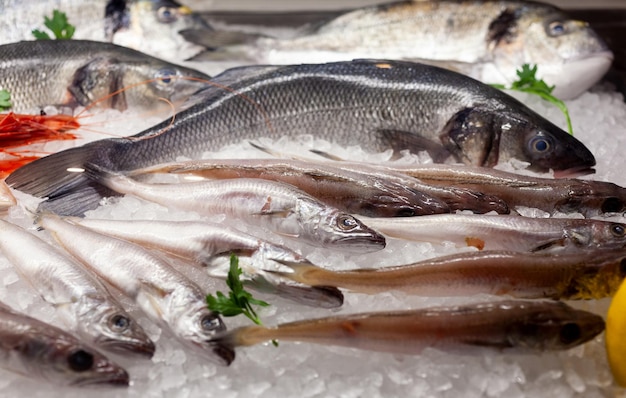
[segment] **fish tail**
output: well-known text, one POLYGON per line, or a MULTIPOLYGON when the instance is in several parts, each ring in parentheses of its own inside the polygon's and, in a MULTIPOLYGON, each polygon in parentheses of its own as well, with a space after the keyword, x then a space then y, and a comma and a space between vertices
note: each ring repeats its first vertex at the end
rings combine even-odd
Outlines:
POLYGON ((7 177, 6 182, 10 187, 34 196, 48 199, 39 205, 38 211, 46 211, 61 215, 81 216, 87 211, 95 208, 103 197, 117 195, 114 191, 89 178, 84 172, 87 164, 103 161, 112 143, 100 141, 59 152, 39 159, 20 168, 7 177))

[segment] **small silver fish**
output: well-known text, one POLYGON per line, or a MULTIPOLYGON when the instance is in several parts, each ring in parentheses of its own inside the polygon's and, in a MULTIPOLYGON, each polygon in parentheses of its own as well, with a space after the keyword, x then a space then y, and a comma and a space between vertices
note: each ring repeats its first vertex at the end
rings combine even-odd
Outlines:
POLYGON ((155 346, 142 328, 123 308, 100 281, 81 265, 53 246, 20 227, 4 220, 0 220, 0 250, 14 266, 16 270, 42 297, 46 301, 56 307, 58 313, 64 322, 84 339, 103 349, 115 351, 120 353, 140 355, 151 358, 155 350, 155 346))
POLYGON ((213 343, 233 347, 253 345, 271 340, 304 342, 402 354, 418 354, 427 347, 448 351, 467 353, 477 349, 491 348, 499 351, 532 352, 551 350, 565 350, 584 343, 604 331, 604 321, 600 316, 584 311, 574 309, 561 302, 543 301, 516 301, 508 300, 470 305, 447 307, 440 307, 408 311, 356 314, 285 323, 272 328, 253 326, 239 328, 214 338, 213 343))
POLYGON ((16 312, 0 303, 0 363, 2 367, 25 376, 46 381, 60 386, 91 387, 125 387, 129 385, 129 374, 118 365, 61 329, 16 312))

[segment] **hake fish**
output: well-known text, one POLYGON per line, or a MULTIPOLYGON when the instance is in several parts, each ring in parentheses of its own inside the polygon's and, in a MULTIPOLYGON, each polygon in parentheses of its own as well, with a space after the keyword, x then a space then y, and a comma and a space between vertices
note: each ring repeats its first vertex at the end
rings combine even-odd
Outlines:
POLYGON ((124 369, 90 347, 84 344, 68 333, 58 328, 14 311, 4 304, 0 304, 0 366, 11 371, 19 373, 25 376, 47 381, 56 385, 93 388, 94 387, 124 387, 129 385, 129 375, 124 369))
POLYGON ((37 40, 0 45, 0 88, 11 92, 12 110, 16 112, 37 112, 46 105, 85 106, 94 105, 123 111, 129 108, 139 111, 169 110, 170 105, 159 99, 165 98, 179 108, 193 94, 205 87, 210 77, 203 73, 155 58, 131 49, 108 43, 80 40, 37 40))
POLYGON ((220 316, 208 310, 205 303, 205 295, 197 285, 175 270, 160 257, 133 243, 100 234, 52 215, 42 215, 39 219, 39 224, 51 233, 64 248, 99 276, 134 300, 142 310, 155 321, 169 328, 180 341, 189 346, 196 352, 219 364, 229 365, 235 354, 226 348, 212 346, 205 343, 213 334, 226 330, 220 316))
POLYGON ((224 214, 266 227, 276 233, 284 236, 301 239, 312 245, 340 250, 363 253, 378 251, 385 247, 385 240, 380 234, 365 225, 358 219, 351 215, 321 202, 309 195, 288 184, 278 182, 244 178, 167 184, 143 183, 121 174, 111 173, 101 169, 87 169, 87 173, 114 191, 135 196, 168 207, 191 211, 206 215, 224 214))
POLYGON ((358 60, 320 65, 256 66, 230 69, 211 80, 216 85, 201 91, 201 102, 179 113, 173 123, 161 123, 133 137, 102 140, 45 157, 17 170, 7 178, 7 183, 14 188, 39 197, 49 197, 43 206, 51 211, 67 215, 77 215, 96 207, 100 199, 111 194, 110 190, 76 172, 91 163, 113 171, 127 171, 175 160, 177 156, 197 157, 203 152, 246 139, 292 137, 308 134, 343 145, 357 144, 369 152, 389 149, 417 151, 428 149, 439 163, 450 156, 466 164, 489 166, 515 158, 529 162, 532 168, 539 170, 553 169, 562 174, 586 171, 596 163, 594 157, 583 144, 505 93, 467 77, 444 69, 403 61, 358 60))
POLYGON ((83 338, 100 348, 126 354, 136 354, 148 357, 152 357, 156 347, 142 328, 123 308, 99 280, 82 266, 53 246, 20 227, 7 221, 0 220, 0 250, 16 268, 17 273, 25 279, 46 301, 54 306, 64 322, 83 338))
POLYGON ((468 246, 488 250, 507 250, 529 252, 578 252, 590 250, 622 249, 626 247, 626 224, 615 222, 590 219, 546 218, 535 218, 505 215, 481 215, 443 214, 409 218, 375 218, 364 219, 367 224, 388 237, 417 241, 436 243, 449 241, 458 246, 468 246))
MULTIPOLYGON (((586 22, 575 20, 554 6, 528 1, 474 1, 431 0, 427 1, 399 1, 356 9, 301 30, 293 37, 277 38, 260 35, 256 37, 242 33, 240 43, 226 43, 217 54, 206 53, 198 58, 212 57, 248 59, 258 63, 285 64, 297 59, 301 62, 331 62, 362 58, 382 58, 420 61, 450 68, 488 83, 510 83, 517 80, 516 70, 524 64, 538 65, 538 73, 548 84, 556 86, 554 96, 565 99, 574 98, 599 81, 608 70, 614 57, 606 44, 586 22)), ((210 47, 220 47, 221 32, 209 32, 204 36, 189 39, 210 47)), ((289 14, 285 14, 284 19, 289 20, 289 14)))
POLYGON ((611 296, 615 293, 626 275, 626 253, 622 250, 597 251, 593 250, 576 253, 529 253, 491 250, 459 253, 425 260, 411 264, 378 268, 366 268, 336 271, 300 263, 285 263, 292 270, 279 272, 280 275, 311 286, 333 286, 354 292, 374 294, 389 291, 398 291, 423 296, 461 296, 479 294, 509 295, 518 298, 533 299, 540 298, 563 299, 598 299, 611 296))
POLYGON ((419 354, 428 347, 446 351, 469 353, 477 349, 489 349, 508 352, 534 352, 550 350, 565 350, 587 342, 604 330, 604 322, 601 316, 572 308, 561 302, 508 300, 451 307, 439 307, 407 311, 355 314, 286 323, 273 327, 252 326, 239 328, 217 336, 213 340, 216 345, 233 347, 250 346, 271 340, 284 341, 294 341, 339 346, 409 355, 419 354))

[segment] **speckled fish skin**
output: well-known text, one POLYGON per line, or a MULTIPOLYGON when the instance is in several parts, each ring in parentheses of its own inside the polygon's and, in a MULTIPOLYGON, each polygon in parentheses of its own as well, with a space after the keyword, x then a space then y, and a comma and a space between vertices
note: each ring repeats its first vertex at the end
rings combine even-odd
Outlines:
POLYGON ((373 294, 391 291, 398 291, 423 296, 466 296, 478 294, 508 295, 518 298, 533 299, 540 298, 563 299, 598 299, 612 296, 617 290, 626 275, 626 253, 621 250, 593 250, 576 253, 546 254, 500 251, 463 252, 404 265, 378 268, 367 268, 337 271, 304 264, 287 264, 293 270, 279 273, 296 281, 314 286, 333 286, 355 292, 373 294))
POLYGON ((125 387, 129 385, 129 376, 126 371, 103 355, 86 345, 68 333, 58 328, 14 311, 3 304, 0 304, 0 362, 3 368, 16 372, 31 378, 43 380, 61 386, 86 387, 125 387))
POLYGON ((226 329, 220 317, 207 309, 205 301, 206 294, 193 282, 175 270, 160 257, 135 244, 94 232, 86 228, 61 219, 53 215, 45 215, 39 218, 39 224, 51 233, 64 248, 100 277, 135 301, 142 310, 155 321, 168 327, 179 340, 190 347, 197 353, 218 364, 227 365, 232 361, 234 354, 228 350, 210 346, 204 343, 211 336, 226 329))
POLYGON ((355 9, 301 31, 296 37, 279 39, 263 37, 239 46, 225 47, 224 52, 235 57, 242 55, 259 63, 292 63, 294 58, 303 62, 328 62, 361 58, 381 58, 415 60, 443 65, 488 83, 510 83, 517 80, 516 70, 524 64, 538 65, 539 75, 550 85, 556 85, 554 95, 564 99, 575 98, 598 81, 609 69, 613 56, 607 45, 586 22, 574 20, 565 13, 553 6, 534 2, 514 1, 400 1, 355 9))
POLYGON ((574 309, 561 302, 543 301, 523 301, 507 300, 454 307, 439 307, 409 311, 356 314, 287 323, 271 328, 253 326, 236 329, 214 339, 215 344, 226 345, 233 347, 254 345, 271 340, 305 342, 403 354, 418 354, 428 347, 448 351, 466 353, 476 350, 490 349, 513 352, 538 352, 550 350, 565 350, 584 343, 604 331, 604 322, 601 316, 584 311, 574 309))
POLYGON ((53 246, 20 227, 4 220, 0 220, 0 250, 14 266, 16 270, 42 297, 46 301, 56 307, 57 312, 70 328, 76 332, 84 339, 102 349, 114 351, 126 355, 139 355, 150 358, 155 350, 155 346, 142 328, 123 308, 96 277, 68 256, 53 246))
POLYGON ((37 196, 50 198, 44 205, 48 210, 67 215, 76 215, 96 206, 105 189, 102 185, 87 180, 86 176, 68 171, 92 163, 113 171, 126 171, 174 160, 179 156, 197 157, 206 150, 218 150, 226 144, 237 143, 244 139, 292 137, 308 134, 343 145, 359 145, 370 152, 389 149, 417 151, 427 149, 440 161, 451 156, 467 164, 490 166, 514 158, 528 161, 532 168, 543 170, 553 169, 563 173, 587 170, 595 164, 595 158, 582 143, 505 93, 462 75, 442 69, 416 63, 397 61, 358 60, 328 64, 281 66, 256 66, 230 69, 211 80, 217 85, 202 91, 201 102, 177 114, 176 121, 159 124, 131 138, 107 139, 57 153, 20 168, 7 178, 9 186, 37 196))
POLYGON ((551 218, 535 218, 506 215, 482 215, 445 214, 408 218, 374 218, 363 219, 366 223, 386 236, 409 240, 437 243, 449 241, 458 246, 470 246, 488 250, 507 250, 533 252, 576 252, 591 250, 623 249, 626 245, 626 224, 608 221, 589 219, 551 218))
POLYGON ((47 105, 88 106, 92 105, 120 110, 153 111, 170 109, 170 105, 158 99, 165 97, 179 107, 193 94, 206 86, 206 81, 211 78, 203 73, 155 58, 131 49, 108 43, 79 40, 39 40, 13 43, 0 46, 0 89, 7 89, 11 94, 13 112, 28 112, 37 111, 47 105), (130 88, 114 96, 109 95, 126 87, 130 88))

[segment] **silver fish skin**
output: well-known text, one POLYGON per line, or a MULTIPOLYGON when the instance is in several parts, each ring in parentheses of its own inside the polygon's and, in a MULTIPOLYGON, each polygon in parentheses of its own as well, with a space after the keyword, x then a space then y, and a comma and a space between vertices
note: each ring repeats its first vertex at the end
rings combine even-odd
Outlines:
POLYGON ((96 206, 101 197, 109 195, 111 191, 81 174, 70 172, 91 163, 113 171, 127 171, 175 160, 179 156, 198 157, 206 150, 217 150, 230 143, 237 143, 244 139, 293 137, 308 134, 342 145, 359 145, 370 152, 389 149, 417 151, 428 149, 437 162, 451 156, 466 164, 489 166, 515 158, 529 162, 534 169, 543 170, 554 169, 564 174, 587 170, 595 164, 595 158, 582 143, 503 92, 459 74, 439 68, 410 62, 381 60, 356 60, 329 64, 243 67, 231 69, 211 79, 217 85, 201 91, 201 102, 177 114, 175 122, 161 123, 130 138, 107 139, 57 153, 20 168, 6 179, 10 186, 39 197, 49 197, 42 207, 62 215, 77 215, 96 206))
POLYGON ((391 180, 384 175, 374 175, 356 170, 345 170, 330 164, 318 162, 314 163, 288 159, 220 159, 218 160, 203 160, 165 164, 135 171, 133 175, 149 173, 182 173, 212 179, 255 178, 283 182, 293 185, 312 196, 345 212, 373 217, 413 216, 431 214, 447 213, 451 210, 445 202, 420 190, 391 180))
POLYGON ((539 298, 562 299, 598 299, 612 296, 616 292, 626 275, 626 254, 622 249, 605 251, 590 250, 577 253, 532 253, 501 251, 486 251, 458 253, 404 265, 379 268, 367 268, 338 271, 298 263, 287 264, 292 270, 278 274, 312 286, 333 286, 355 292, 373 294, 389 291, 398 291, 423 296, 465 296, 479 294, 508 295, 516 298, 535 299, 539 298))
POLYGON ((139 355, 150 358, 154 354, 155 346, 142 328, 123 308, 99 280, 81 265, 53 246, 20 227, 4 220, 0 220, 0 250, 14 266, 16 270, 42 297, 46 301, 56 307, 57 312, 68 326, 79 335, 99 348, 125 354, 139 355))
POLYGON ((86 172, 114 191, 131 195, 166 206, 195 212, 206 215, 227 214, 268 228, 279 234, 300 239, 319 247, 326 247, 344 251, 364 253, 382 250, 385 246, 385 239, 353 216, 323 203, 290 185, 278 182, 244 178, 223 180, 210 180, 195 182, 167 184, 152 184, 140 182, 121 174, 116 174, 101 170, 88 169, 86 172))
POLYGON ((403 173, 409 175, 427 183, 446 187, 451 185, 480 191, 487 194, 491 194, 501 198, 512 207, 520 206, 537 208, 550 213, 560 212, 564 213, 579 212, 588 218, 598 216, 626 212, 626 188, 608 182, 568 178, 561 178, 553 179, 527 176, 489 168, 475 167, 460 165, 447 165, 431 164, 406 166, 386 165, 383 169, 403 173))
POLYGON ((84 387, 88 388, 99 387, 125 387, 129 385, 129 375, 124 369, 90 347, 82 343, 76 338, 63 330, 20 313, 14 311, 4 304, 0 304, 0 365, 4 368, 31 378, 42 380, 61 386, 84 387))
POLYGON ((626 224, 592 219, 546 218, 535 218, 507 215, 482 215, 444 214, 409 218, 370 218, 365 220, 370 226, 388 237, 417 241, 436 243, 449 241, 459 246, 469 246, 487 250, 506 250, 532 252, 576 252, 591 250, 623 249, 626 245, 626 224))
POLYGON ((328 287, 317 288, 293 282, 289 279, 281 278, 267 270, 277 271, 284 268, 283 263, 295 264, 299 263, 308 264, 306 260, 299 254, 286 247, 263 240, 224 225, 200 221, 114 220, 107 220, 88 218, 71 218, 72 222, 103 234, 130 241, 151 249, 156 249, 172 254, 202 267, 206 267, 209 275, 226 279, 229 271, 229 256, 232 252, 238 256, 240 266, 243 272, 242 278, 250 287, 267 293, 271 293, 306 305, 325 308, 335 308, 343 305, 343 295, 337 289, 328 287))
POLYGON ((220 316, 207 309, 205 302, 205 295, 197 285, 175 270, 160 257, 135 244, 94 232, 86 228, 61 219, 53 215, 45 215, 39 218, 39 224, 51 233, 64 248, 104 280, 121 291, 136 302, 140 309, 156 322, 167 327, 180 341, 194 349, 194 351, 218 364, 229 365, 235 354, 203 343, 214 334, 226 330, 220 316))
POLYGON ((604 322, 601 316, 572 308, 561 302, 506 300, 469 305, 376 313, 355 314, 285 323, 272 328, 257 326, 239 328, 214 338, 215 344, 237 347, 253 345, 271 340, 304 342, 402 354, 420 354, 424 349, 429 347, 447 351, 467 353, 488 348, 499 351, 518 352, 534 352, 552 350, 565 350, 584 343, 604 331, 604 322))
POLYGON ((0 45, 0 88, 11 92, 12 110, 19 113, 37 111, 47 105, 88 106, 112 108, 122 111, 129 108, 139 111, 169 110, 170 106, 159 99, 164 98, 170 101, 178 108, 182 107, 188 98, 205 87, 210 76, 192 69, 167 62, 131 49, 108 43, 80 40, 37 40, 0 45), (125 87, 129 89, 111 96, 125 87))
MULTIPOLYGON (((257 63, 285 64, 297 59, 301 62, 331 62, 362 58, 380 58, 414 60, 444 66, 488 83, 511 83, 517 80, 516 70, 524 64, 538 65, 538 75, 555 88, 554 95, 563 99, 575 98, 601 79, 612 63, 613 55, 604 41, 586 22, 573 19, 564 12, 551 5, 524 1, 458 1, 435 0, 431 1, 400 1, 359 8, 301 30, 295 37, 280 38, 262 37, 252 40, 244 36, 245 42, 240 45, 225 46, 218 55, 250 59, 257 63)), ((203 44, 210 46, 212 35, 208 33, 203 44)), ((212 54, 208 52, 205 57, 210 59, 212 54)))

